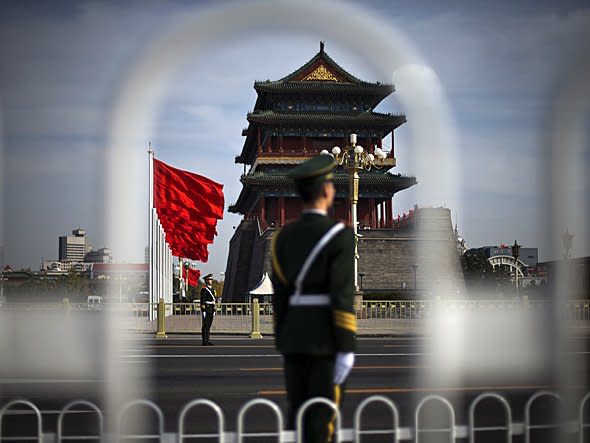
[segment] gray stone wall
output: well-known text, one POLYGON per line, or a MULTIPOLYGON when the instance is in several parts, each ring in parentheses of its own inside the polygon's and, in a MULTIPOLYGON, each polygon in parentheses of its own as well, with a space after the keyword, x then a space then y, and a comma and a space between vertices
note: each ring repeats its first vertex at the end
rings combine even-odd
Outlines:
POLYGON ((412 264, 416 264, 416 239, 411 232, 398 233, 391 230, 380 229, 378 230, 364 230, 359 233, 363 236, 359 240, 358 248, 359 256, 358 272, 364 274, 362 281, 362 290, 374 290, 401 289, 401 288, 414 289, 412 264))
MULTIPOLYGON (((401 230, 381 229, 361 230, 358 247, 359 255, 359 273, 363 273, 362 286, 363 291, 381 291, 403 289, 425 289, 432 286, 432 282, 449 282, 459 289, 463 288, 463 278, 452 225, 450 210, 443 208, 420 208, 416 212, 417 224, 401 230)), ((231 241, 226 272, 226 284, 224 288, 224 301, 242 301, 250 290, 256 287, 265 272, 271 273, 271 263, 270 248, 272 236, 277 229, 270 228, 260 234, 256 221, 241 224, 231 241)))
POLYGON ((271 263, 271 242, 273 234, 278 230, 274 228, 268 228, 260 235, 255 238, 253 246, 250 267, 248 289, 249 290, 255 289, 262 279, 264 273, 271 273, 272 266, 271 263))
POLYGON ((225 274, 224 288, 222 298, 223 302, 239 302, 243 301, 244 295, 249 289, 249 281, 251 269, 250 265, 254 244, 257 236, 259 236, 257 222, 249 220, 245 220, 240 223, 230 241, 228 257, 225 274))

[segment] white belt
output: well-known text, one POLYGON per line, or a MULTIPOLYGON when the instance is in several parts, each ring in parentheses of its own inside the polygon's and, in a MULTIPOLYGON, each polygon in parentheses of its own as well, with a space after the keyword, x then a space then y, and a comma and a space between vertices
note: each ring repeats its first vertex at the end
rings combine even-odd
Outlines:
POLYGON ((329 306, 331 302, 329 294, 301 294, 304 280, 309 269, 317 256, 321 251, 337 233, 345 227, 343 223, 339 222, 330 228, 313 248, 304 263, 295 281, 295 293, 289 297, 289 306, 329 306))
POLYGON ((215 302, 209 301, 207 301, 203 303, 207 304, 215 304, 215 302))
POLYGON ((289 297, 289 306, 330 306, 330 296, 327 294, 296 294, 289 297))

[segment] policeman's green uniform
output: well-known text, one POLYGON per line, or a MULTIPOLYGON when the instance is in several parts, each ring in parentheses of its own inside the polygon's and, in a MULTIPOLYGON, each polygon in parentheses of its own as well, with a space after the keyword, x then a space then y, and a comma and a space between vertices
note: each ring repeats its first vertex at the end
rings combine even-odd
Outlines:
MULTIPOLYGON (((320 213, 304 212, 300 219, 286 226, 274 235, 272 247, 272 264, 274 330, 277 349, 284 355, 285 375, 289 409, 288 414, 290 427, 294 428, 296 414, 300 406, 309 398, 324 397, 337 402, 339 393, 333 382, 335 354, 339 352, 355 352, 356 317, 353 310, 354 236, 352 229, 341 224, 320 213), (332 235, 312 261, 305 275, 301 278, 302 267, 314 248, 331 229, 332 235), (297 283, 298 276, 301 280, 299 289, 297 283)), ((328 427, 332 414, 326 407, 318 406, 309 410, 304 423, 306 442, 325 442, 329 435, 328 427)), ((317 160, 309 165, 304 164, 296 169, 308 167, 301 174, 315 173, 324 164, 323 175, 327 160, 317 160)), ((329 172, 333 167, 330 160, 329 172)))

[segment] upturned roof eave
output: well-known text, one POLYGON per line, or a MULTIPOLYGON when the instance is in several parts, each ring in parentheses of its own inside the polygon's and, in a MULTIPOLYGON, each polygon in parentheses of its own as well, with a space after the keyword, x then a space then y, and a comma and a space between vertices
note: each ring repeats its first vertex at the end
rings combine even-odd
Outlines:
MULTIPOLYGON (((363 184, 368 186, 379 185, 397 185, 401 183, 406 183, 411 185, 416 183, 416 178, 413 176, 403 176, 399 174, 392 174, 388 172, 376 172, 365 173, 361 172, 360 179, 361 187, 363 184)), ((257 173, 243 175, 240 180, 244 186, 261 186, 276 183, 286 187, 291 184, 291 180, 286 173, 282 174, 272 174, 256 172, 257 173)), ((338 185, 343 185, 348 184, 349 178, 348 173, 337 170, 334 176, 334 182, 338 185)))
POLYGON ((386 96, 396 91, 393 84, 371 83, 364 82, 358 83, 327 81, 291 81, 285 82, 268 80, 266 81, 255 81, 254 88, 258 93, 293 94, 304 92, 308 92, 316 94, 325 92, 325 89, 341 89, 341 93, 351 95, 381 95, 386 96))
MULTIPOLYGON (((258 199, 264 193, 260 186, 271 184, 273 182, 280 183, 285 194, 296 195, 296 190, 294 184, 290 183, 286 175, 274 176, 276 181, 269 180, 264 183, 253 183, 246 181, 241 181, 244 185, 236 202, 228 208, 228 212, 244 215, 251 210, 258 199)), ((361 177, 359 191, 359 197, 364 199, 364 194, 373 194, 376 186, 378 186, 383 198, 391 197, 396 193, 414 186, 417 182, 416 177, 404 176, 396 176, 388 174, 396 179, 396 180, 386 184, 369 183, 361 177)), ((338 174, 335 178, 335 183, 337 187, 337 194, 340 196, 347 193, 341 190, 348 190, 348 177, 342 177, 338 180, 338 175, 344 176, 346 174, 338 174)))
POLYGON ((332 127, 336 128, 347 127, 385 127, 391 130, 395 129, 407 122, 406 116, 402 115, 382 114, 372 113, 368 116, 360 115, 353 116, 333 114, 292 113, 292 115, 275 113, 271 111, 265 111, 261 113, 249 113, 246 118, 250 124, 265 126, 279 124, 289 124, 295 127, 307 127, 309 123, 313 123, 315 127, 332 127))
POLYGON ((255 82, 254 87, 257 93, 257 98, 254 108, 256 110, 268 108, 268 101, 272 102, 272 97, 306 95, 311 96, 334 95, 339 95, 347 97, 348 99, 356 97, 367 97, 372 108, 376 107, 387 97, 395 91, 395 87, 390 84, 380 84, 366 83, 358 84, 339 82, 309 81, 296 81, 284 83, 269 81, 263 82, 255 82))

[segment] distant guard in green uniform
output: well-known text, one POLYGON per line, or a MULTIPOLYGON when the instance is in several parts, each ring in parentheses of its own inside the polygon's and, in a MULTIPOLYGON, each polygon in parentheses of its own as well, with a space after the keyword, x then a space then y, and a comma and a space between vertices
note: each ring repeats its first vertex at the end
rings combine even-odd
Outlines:
MULTIPOLYGON (((272 266, 274 329, 277 348, 284 357, 284 367, 288 401, 289 428, 294 429, 297 411, 306 400, 315 397, 326 397, 339 405, 343 385, 354 363, 356 331, 356 318, 353 310, 354 234, 352 229, 329 218, 326 213, 332 205, 335 192, 333 181, 334 159, 327 154, 308 160, 292 170, 289 175, 295 182, 304 205, 304 210, 300 219, 287 225, 274 235, 272 246, 272 266)), ((303 430, 305 443, 326 442, 332 438, 334 414, 324 404, 310 407, 305 415, 303 430)))
POLYGON ((200 301, 202 316, 202 346, 213 346, 213 344, 210 340, 210 331, 215 313, 216 293, 213 287, 213 274, 209 274, 204 277, 205 284, 202 288, 200 294, 200 301))

